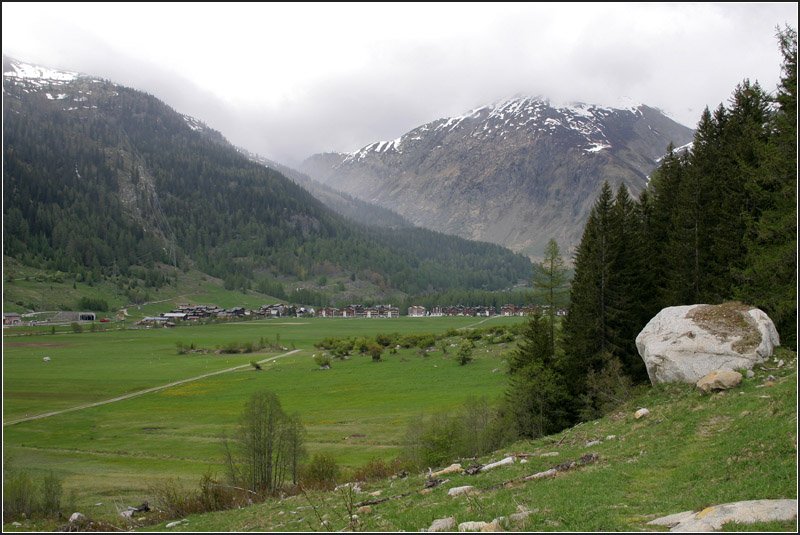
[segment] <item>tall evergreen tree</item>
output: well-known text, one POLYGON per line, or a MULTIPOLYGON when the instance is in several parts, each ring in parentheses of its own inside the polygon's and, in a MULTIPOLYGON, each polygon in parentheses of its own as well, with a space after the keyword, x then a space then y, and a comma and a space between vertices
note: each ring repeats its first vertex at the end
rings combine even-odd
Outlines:
POLYGON ((539 313, 530 317, 517 348, 511 355, 509 388, 506 393, 506 413, 510 415, 520 436, 533 438, 556 432, 564 428, 568 423, 567 403, 568 393, 562 377, 555 364, 551 348, 552 343, 548 323, 539 313))
POLYGON ((584 390, 586 373, 591 368, 597 368, 600 363, 599 354, 610 350, 611 345, 608 315, 612 266, 614 262, 611 236, 613 195, 610 185, 606 181, 590 214, 574 260, 574 275, 571 288, 569 312, 563 324, 564 346, 563 372, 574 398, 584 390))
POLYGON ((796 348, 797 326, 797 196, 797 31, 788 27, 778 31, 778 38, 783 59, 782 76, 774 101, 776 108, 769 123, 770 135, 761 155, 763 163, 749 185, 754 208, 748 224, 745 242, 746 256, 736 293, 741 300, 761 306, 775 322, 784 345, 796 348))
POLYGON ((534 264, 533 287, 540 302, 544 302, 548 308, 548 321, 550 332, 551 356, 554 357, 556 353, 556 333, 555 329, 557 309, 565 304, 563 299, 566 295, 566 284, 567 278, 565 265, 556 240, 551 238, 546 247, 544 261, 534 264))

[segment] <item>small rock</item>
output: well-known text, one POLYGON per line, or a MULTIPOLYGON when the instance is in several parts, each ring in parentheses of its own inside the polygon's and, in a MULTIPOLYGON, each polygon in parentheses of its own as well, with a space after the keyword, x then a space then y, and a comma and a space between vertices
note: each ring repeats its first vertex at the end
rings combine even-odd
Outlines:
POLYGON ((594 440, 587 442, 585 446, 588 447, 592 447, 601 444, 601 441, 599 440, 594 440))
POLYGON ((742 380, 742 374, 738 372, 729 370, 715 370, 707 374, 697 381, 696 387, 705 393, 713 391, 725 390, 739 386, 742 380))
POLYGON ((496 462, 488 464, 480 468, 480 471, 484 472, 498 467, 510 465, 514 463, 514 457, 510 456, 496 462))
POLYGON ((516 523, 525 521, 530 515, 531 511, 524 510, 517 513, 515 513, 509 516, 509 521, 516 523))
POLYGON ((456 487, 449 489, 448 494, 450 496, 468 495, 477 493, 477 489, 472 486, 462 486, 460 487, 456 487))
POLYGON ((50 362, 51 360, 51 358, 47 356, 45 356, 44 358, 43 356, 43 361, 46 362, 50 362))
POLYGON ((132 510, 127 510, 120 512, 120 516, 124 518, 131 519, 133 516, 134 511, 132 510))
POLYGON ((459 463, 455 463, 443 469, 436 472, 432 472, 428 477, 436 477, 453 473, 456 473, 462 471, 462 465, 459 463))
POLYGON ((13 523, 12 521, 12 526, 16 527, 20 527, 23 525, 19 522, 15 521, 13 523))
POLYGON ((782 359, 778 361, 777 366, 779 368, 781 368, 786 363, 782 359))
POLYGON ((773 375, 769 375, 765 380, 765 381, 774 382, 776 381, 776 379, 773 375))
POLYGON ((646 417, 650 415, 650 411, 646 408, 641 408, 635 412, 634 417, 636 419, 640 419, 646 417))
POLYGON ((371 496, 376 497, 381 495, 382 493, 382 491, 381 490, 377 490, 368 494, 371 496))
POLYGON ((486 522, 478 521, 470 521, 458 524, 458 532, 478 532, 483 531, 483 528, 488 525, 486 522))
POLYGON ((71 523, 76 523, 85 521, 86 519, 85 515, 79 512, 75 512, 70 516, 69 521, 71 523))
POLYGON ((520 464, 524 464, 528 463, 528 460, 526 459, 522 459, 521 461, 520 459, 520 464))
POLYGON ((456 527, 456 522, 454 517, 446 517, 448 518, 437 519, 433 521, 431 525, 427 530, 427 532, 447 532, 454 531, 456 527))
POLYGON ((178 526, 182 524, 187 521, 184 519, 181 520, 172 522, 166 524, 165 528, 172 528, 178 526))
POLYGON ((558 456, 559 454, 559 452, 550 452, 546 453, 543 453, 538 456, 542 457, 551 457, 558 456))
POLYGON ((429 488, 424 488, 419 491, 419 494, 423 495, 427 495, 431 493, 433 489, 429 488))
POLYGON ((606 440, 612 440, 616 438, 616 435, 608 435, 606 438, 606 440))
POLYGON ((372 508, 368 505, 367 505, 359 507, 356 511, 356 512, 363 515, 364 514, 368 514, 372 512, 372 508))
POLYGON ((551 469, 531 475, 524 478, 524 481, 528 481, 550 477, 555 477, 557 470, 553 468, 551 469))
POLYGON ((752 370, 750 369, 746 371, 746 377, 748 378, 752 378, 755 376, 755 372, 752 370))

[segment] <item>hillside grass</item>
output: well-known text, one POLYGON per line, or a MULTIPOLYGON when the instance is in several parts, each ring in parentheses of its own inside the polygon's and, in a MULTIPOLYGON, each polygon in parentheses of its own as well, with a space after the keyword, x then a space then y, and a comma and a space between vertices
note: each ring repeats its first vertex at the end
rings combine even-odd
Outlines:
POLYGON ((373 458, 390 459, 398 454, 408 421, 418 415, 455 407, 471 396, 499 397, 505 385, 503 354, 510 346, 478 344, 473 363, 459 367, 453 350, 446 356, 439 350, 421 356, 413 349, 384 354, 383 362, 374 363, 369 356, 353 355, 348 361, 334 360, 332 370, 319 370, 313 360, 315 342, 330 336, 373 336, 378 333, 440 333, 473 325, 514 324, 525 318, 402 318, 394 319, 279 319, 165 329, 113 331, 92 333, 4 337, 4 423, 22 417, 80 405, 285 353, 281 350, 254 354, 177 354, 176 342, 211 348, 234 342, 276 341, 299 352, 263 365, 264 371, 256 372, 249 367, 115 403, 4 426, 4 451, 11 454, 15 466, 38 476, 52 469, 64 479, 66 491, 75 491, 78 505, 114 518, 116 504, 142 503, 153 483, 174 477, 192 486, 205 472, 222 473, 221 433, 232 431, 248 397, 255 391, 270 390, 278 395, 286 412, 299 412, 308 431, 307 440, 309 452, 330 452, 343 466, 358 467, 373 458))
MULTIPOLYGON (((711 505, 743 500, 797 498, 797 379, 795 354, 781 349, 777 355, 790 363, 781 369, 758 369, 755 378, 745 380, 739 389, 704 396, 691 385, 664 385, 640 388, 634 398, 608 416, 538 440, 519 442, 478 460, 485 464, 511 454, 527 453, 529 462, 500 468, 474 476, 450 475, 448 481, 426 494, 423 490, 425 474, 416 474, 404 479, 389 479, 361 484, 361 492, 354 496, 355 503, 372 498, 369 493, 380 491, 380 497, 410 495, 371 506, 371 511, 359 513, 356 526, 347 523, 347 494, 332 492, 295 496, 238 510, 190 516, 171 531, 320 531, 353 528, 368 531, 418 531, 429 526, 434 519, 454 516, 457 522, 486 521, 512 514, 522 507, 533 512, 527 520, 512 527, 519 531, 667 531, 646 523, 658 517, 684 511, 698 511, 711 505), (521 483, 520 477, 543 471, 565 461, 576 460, 586 453, 597 453, 600 461, 564 472, 553 478, 521 483), (448 497, 447 489, 470 484, 481 490, 476 496, 448 497), (649 407, 651 415, 638 421, 633 415, 639 407, 649 407), (775 383, 766 380, 769 373, 777 376, 775 383), (591 440, 601 440, 598 446, 586 446, 591 440), (320 524, 321 517, 330 522, 327 527, 320 524), (555 451, 556 456, 540 457, 555 451)), ((725 531, 797 531, 795 521, 725 526, 725 531)), ((164 530, 164 523, 145 529, 164 530)), ((774 360, 765 366, 776 368, 774 360)))

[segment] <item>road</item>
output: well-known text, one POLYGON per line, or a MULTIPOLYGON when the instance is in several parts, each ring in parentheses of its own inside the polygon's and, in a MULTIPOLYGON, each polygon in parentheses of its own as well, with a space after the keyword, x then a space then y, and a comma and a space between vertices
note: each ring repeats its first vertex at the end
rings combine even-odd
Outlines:
MULTIPOLYGON (((3 427, 17 424, 29 421, 46 418, 62 414, 90 408, 117 402, 166 389, 175 386, 234 371, 241 369, 251 367, 250 363, 208 373, 194 377, 177 381, 162 385, 100 401, 81 405, 69 408, 3 422, 3 427)), ((300 351, 299 348, 286 353, 272 357, 267 358, 257 362, 260 364, 266 363, 280 358, 289 356, 300 351)))

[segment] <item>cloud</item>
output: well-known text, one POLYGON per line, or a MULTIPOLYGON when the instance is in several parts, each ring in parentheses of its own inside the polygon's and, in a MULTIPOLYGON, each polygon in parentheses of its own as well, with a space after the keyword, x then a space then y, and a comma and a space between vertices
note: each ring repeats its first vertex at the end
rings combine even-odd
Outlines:
POLYGON ((94 74, 152 93, 183 113, 198 117, 240 146, 293 165, 314 152, 355 150, 372 141, 395 138, 418 125, 516 94, 543 95, 558 101, 578 100, 611 105, 623 96, 663 109, 675 119, 693 127, 703 107, 723 103, 742 78, 758 79, 767 90, 773 89, 781 71, 774 27, 797 20, 796 4, 416 4, 201 4, 188 10, 183 4, 33 4, 3 3, 3 51, 25 60, 94 74))

